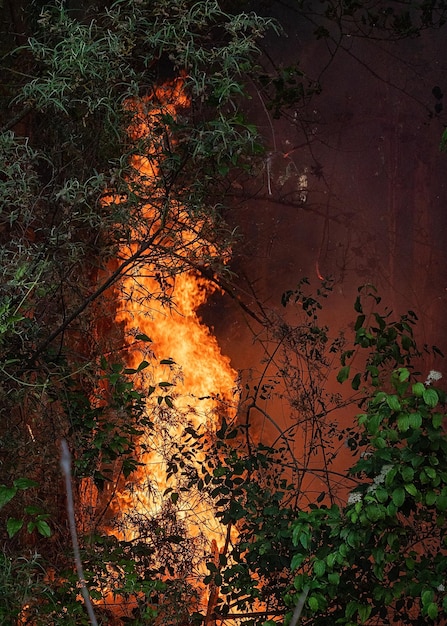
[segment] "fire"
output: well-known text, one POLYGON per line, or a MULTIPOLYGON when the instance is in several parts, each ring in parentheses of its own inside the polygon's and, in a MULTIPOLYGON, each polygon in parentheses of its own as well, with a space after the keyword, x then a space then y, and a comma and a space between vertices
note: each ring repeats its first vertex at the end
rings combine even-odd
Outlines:
MULTIPOLYGON (((148 253, 146 268, 140 265, 126 276, 122 286, 123 296, 116 318, 123 329, 128 342, 127 365, 135 369, 147 356, 147 346, 151 347, 149 365, 144 371, 147 385, 157 390, 148 398, 147 410, 154 425, 140 440, 142 468, 136 478, 133 474, 131 480, 118 496, 114 512, 121 521, 115 534, 125 540, 140 539, 143 521, 165 516, 167 508, 174 507, 176 523, 180 525, 188 538, 203 546, 208 560, 212 560, 225 543, 225 534, 206 501, 199 492, 182 495, 167 477, 167 463, 172 441, 180 440, 185 427, 216 429, 219 423, 219 411, 224 410, 227 418, 235 415, 234 394, 236 375, 228 358, 222 355, 216 339, 208 327, 201 322, 198 311, 216 287, 193 269, 185 269, 179 259, 186 258, 192 268, 197 267, 217 253, 215 247, 200 234, 207 231, 207 223, 189 226, 188 215, 182 206, 175 202, 166 209, 162 208, 165 200, 155 183, 164 160, 156 144, 146 155, 135 156, 133 166, 142 189, 147 188, 147 196, 151 200, 140 209, 148 229, 147 237, 153 237, 161 251, 166 271, 162 276, 148 253), (143 294, 158 294, 162 288, 169 294, 169 304, 158 298, 146 298, 143 294), (150 343, 139 343, 134 339, 143 336, 150 338, 150 343), (165 495, 171 489, 170 498, 165 495)), ((182 79, 160 88, 152 99, 127 104, 137 112, 138 123, 132 125, 129 134, 134 139, 149 136, 162 115, 176 116, 189 102, 183 90, 182 79)), ((121 259, 129 258, 138 251, 138 244, 130 243, 120 250, 121 259)))

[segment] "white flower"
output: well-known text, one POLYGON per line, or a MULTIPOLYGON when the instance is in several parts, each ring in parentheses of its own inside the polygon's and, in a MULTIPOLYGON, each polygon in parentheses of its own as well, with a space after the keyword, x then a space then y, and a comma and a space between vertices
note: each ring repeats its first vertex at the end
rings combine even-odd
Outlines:
POLYGON ((373 480, 373 484, 370 485, 366 491, 371 492, 375 491, 376 487, 381 484, 385 482, 385 479, 390 470, 392 469, 393 465, 387 464, 382 467, 380 473, 376 476, 375 476, 373 480))
POLYGON ((382 467, 380 472, 373 480, 374 484, 379 485, 377 484, 382 484, 385 480, 386 477, 389 472, 393 467, 393 465, 389 464, 387 464, 382 467))
POLYGON ((431 385, 432 383, 437 381, 441 379, 442 377, 442 373, 435 370, 431 370, 428 375, 426 380, 424 384, 427 386, 431 385))
POLYGON ((446 589, 445 588, 444 583, 443 585, 442 583, 437 586, 437 591, 442 592, 446 589))
POLYGON ((356 492, 354 491, 349 494, 348 500, 348 504, 353 504, 362 500, 362 495, 360 492, 356 492))

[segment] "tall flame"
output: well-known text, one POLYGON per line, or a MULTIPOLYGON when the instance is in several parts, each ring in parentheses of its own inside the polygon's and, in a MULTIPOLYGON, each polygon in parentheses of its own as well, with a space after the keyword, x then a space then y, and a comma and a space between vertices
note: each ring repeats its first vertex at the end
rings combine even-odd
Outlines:
MULTIPOLYGON (((148 400, 147 410, 154 425, 140 440, 142 468, 118 497, 115 512, 122 521, 118 535, 127 540, 138 538, 141 528, 141 520, 162 515, 166 500, 165 493, 171 485, 167 477, 166 459, 169 452, 171 438, 180 440, 185 427, 217 429, 220 411, 224 410, 227 417, 235 414, 233 406, 236 375, 228 358, 222 355, 216 339, 200 319, 198 311, 216 287, 192 269, 179 271, 178 264, 163 279, 163 285, 169 289, 169 305, 159 298, 143 299, 138 294, 155 294, 161 291, 155 268, 138 269, 124 278, 123 292, 132 295, 121 301, 116 318, 129 339, 128 366, 136 369, 145 357, 144 349, 135 348, 135 336, 150 337, 151 365, 144 371, 149 385, 158 389, 148 400)), ((208 553, 207 560, 212 560, 224 542, 224 534, 208 503, 200 495, 189 492, 185 499, 181 493, 171 493, 170 504, 174 506, 176 519, 180 521, 186 534, 200 543, 208 553)), ((188 217, 183 207, 176 204, 167 217, 162 242, 168 263, 177 264, 178 258, 175 252, 180 240, 182 252, 197 265, 205 255, 217 254, 214 246, 200 236, 200 227, 188 227, 188 217)), ((180 79, 157 90, 155 99, 127 104, 138 112, 139 123, 129 130, 130 137, 149 137, 161 115, 175 117, 181 109, 189 104, 180 79)), ((154 182, 160 172, 156 157, 150 153, 134 157, 133 166, 142 186, 147 186, 151 202, 142 208, 142 216, 150 226, 150 234, 160 228, 160 218, 155 209, 154 182)), ((136 244, 128 244, 120 250, 121 257, 130 258, 137 250, 136 244)))

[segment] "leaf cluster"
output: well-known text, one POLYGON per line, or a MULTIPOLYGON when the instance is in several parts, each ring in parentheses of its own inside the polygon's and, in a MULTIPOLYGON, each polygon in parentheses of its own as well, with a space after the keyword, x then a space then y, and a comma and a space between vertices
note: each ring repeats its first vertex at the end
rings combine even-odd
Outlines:
POLYGON ((393 41, 405 38, 412 38, 420 36, 423 31, 430 28, 440 28, 445 24, 447 17, 447 6, 444 0, 417 1, 411 0, 405 0, 401 2, 377 2, 373 0, 365 2, 358 0, 345 0, 334 2, 324 2, 314 14, 313 19, 317 26, 314 33, 317 38, 325 38, 339 32, 350 36, 367 38, 371 40, 380 40, 393 41))
POLYGON ((315 507, 300 513, 293 525, 293 540, 296 547, 291 567, 295 570, 294 589, 285 597, 290 606, 305 588, 309 589, 303 623, 324 624, 329 617, 336 623, 350 625, 378 619, 383 622, 415 624, 422 618, 431 624, 446 615, 447 601, 444 593, 445 571, 445 513, 447 509, 447 470, 446 463, 447 439, 443 429, 445 396, 441 390, 411 378, 410 370, 403 367, 394 371, 390 379, 391 393, 377 389, 367 402, 366 411, 358 417, 358 423, 366 443, 365 451, 350 471, 360 482, 345 506, 315 507))

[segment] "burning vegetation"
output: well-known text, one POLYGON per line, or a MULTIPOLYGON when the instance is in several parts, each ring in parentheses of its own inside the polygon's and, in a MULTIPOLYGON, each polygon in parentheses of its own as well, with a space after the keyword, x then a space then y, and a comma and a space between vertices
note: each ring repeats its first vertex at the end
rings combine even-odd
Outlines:
MULTIPOLYGON (((259 67, 259 42, 267 29, 278 30, 274 21, 236 8, 231 1, 148 0, 57 2, 6 2, 0 8, 3 22, 0 157, 0 226, 2 281, 0 307, 0 390, 3 427, 0 442, 0 496, 2 551, 0 558, 0 619, 4 624, 57 625, 62 624, 188 626, 241 623, 245 625, 304 624, 404 623, 442 619, 447 613, 445 589, 445 516, 447 508, 447 442, 444 431, 445 396, 437 369, 421 379, 415 364, 424 364, 414 338, 415 312, 397 317, 385 308, 371 285, 359 290, 351 334, 331 327, 324 319, 323 303, 330 295, 333 283, 319 274, 314 294, 305 278, 284 294, 278 307, 269 308, 257 298, 255 287, 243 294, 231 269, 231 254, 239 235, 224 219, 240 181, 267 168, 268 194, 273 195, 275 167, 254 126, 244 118, 242 103, 249 83, 275 118, 297 98, 304 101, 322 90, 298 73, 279 68, 277 79, 259 67), (236 372, 200 315, 209 297, 224 293, 242 309, 260 354, 256 375, 236 372)), ((300 206, 308 199, 307 168, 293 182, 300 206)), ((408 22, 388 17, 380 28, 402 28, 408 22)), ((427 350, 431 366, 441 353, 427 350)))

